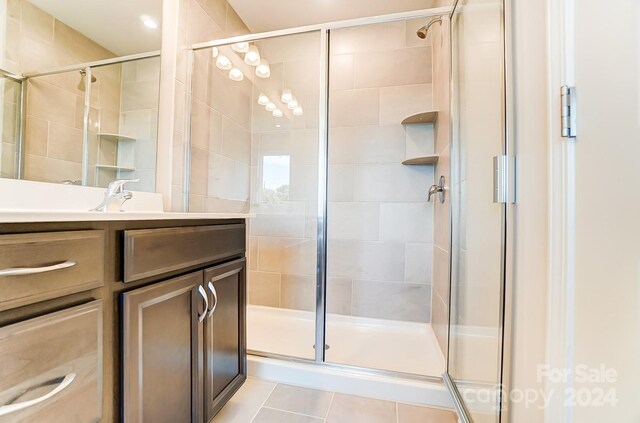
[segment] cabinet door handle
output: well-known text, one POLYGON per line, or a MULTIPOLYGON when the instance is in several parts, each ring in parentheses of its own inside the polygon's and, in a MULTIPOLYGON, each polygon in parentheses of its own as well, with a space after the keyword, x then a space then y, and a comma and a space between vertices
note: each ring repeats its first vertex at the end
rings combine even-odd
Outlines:
POLYGON ((77 265, 77 263, 73 261, 65 261, 57 264, 38 267, 14 268, 8 268, 0 270, 0 276, 13 276, 28 275, 49 272, 53 271, 72 267, 77 265))
POLYGON ((2 416, 25 409, 43 402, 51 398, 59 393, 69 386, 74 380, 77 374, 73 373, 70 373, 62 378, 56 378, 38 385, 29 388, 21 393, 20 396, 25 394, 32 390, 53 384, 54 383, 59 383, 53 390, 42 396, 31 400, 15 403, 10 403, 6 405, 0 406, 0 416, 2 416))
POLYGON ((207 294, 205 290, 202 285, 198 285, 198 291, 202 297, 204 301, 204 310, 202 314, 198 316, 198 321, 201 322, 206 318, 209 306, 208 305, 208 299, 207 294))
POLYGON ((208 283, 208 287, 212 294, 214 301, 208 315, 210 317, 212 316, 217 306, 218 302, 218 298, 216 290, 212 282, 210 280, 208 283))

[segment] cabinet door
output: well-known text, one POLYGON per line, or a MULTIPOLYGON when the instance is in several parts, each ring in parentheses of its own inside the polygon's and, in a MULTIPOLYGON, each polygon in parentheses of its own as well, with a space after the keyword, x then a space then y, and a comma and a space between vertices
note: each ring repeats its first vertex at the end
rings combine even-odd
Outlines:
POLYGON ((123 421, 129 423, 154 422, 186 423, 198 421, 197 401, 198 395, 198 363, 201 338, 198 318, 203 312, 201 293, 202 271, 138 289, 122 294, 123 326, 123 421))
POLYGON ((246 259, 241 259, 206 270, 204 282, 208 292, 210 308, 204 326, 204 393, 205 421, 210 420, 222 407, 243 383, 246 378, 246 345, 245 314, 246 304, 245 300, 246 284, 246 259))

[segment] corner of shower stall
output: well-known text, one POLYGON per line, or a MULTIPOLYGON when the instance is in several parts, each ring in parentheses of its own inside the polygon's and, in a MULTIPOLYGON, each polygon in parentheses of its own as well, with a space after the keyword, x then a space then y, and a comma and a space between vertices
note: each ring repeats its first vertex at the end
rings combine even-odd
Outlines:
POLYGON ((449 406, 445 390, 428 383, 437 382, 446 368, 448 329, 450 216, 447 192, 443 202, 427 202, 427 192, 442 174, 449 181, 449 65, 448 16, 443 9, 398 16, 239 37, 229 42, 210 42, 194 48, 192 82, 190 211, 247 211, 256 216, 248 220, 248 284, 247 343, 251 354, 250 369, 267 378, 308 385, 310 378, 340 391, 340 379, 355 376, 361 393, 373 389, 362 384, 375 378, 385 395, 414 402, 449 406), (260 63, 268 66, 268 76, 247 62, 246 47, 259 53, 260 63), (420 39, 415 32, 439 15, 444 15, 441 25, 432 26, 426 39, 420 39), (281 363, 278 372, 265 364, 275 357, 281 363), (325 338, 324 353, 316 351, 317 340, 325 338), (234 68, 242 74, 240 82, 231 73, 234 68), (386 380, 407 381, 403 387, 386 380), (425 392, 417 384, 425 383, 425 392))

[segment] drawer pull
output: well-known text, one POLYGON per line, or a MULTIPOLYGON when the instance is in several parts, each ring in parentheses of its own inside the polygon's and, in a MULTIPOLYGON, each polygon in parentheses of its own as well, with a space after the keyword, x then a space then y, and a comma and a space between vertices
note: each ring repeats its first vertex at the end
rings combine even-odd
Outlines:
POLYGON ((213 296, 214 302, 208 314, 209 317, 211 317, 215 311, 216 307, 217 307, 218 301, 217 293, 214 286, 210 280, 208 283, 208 287, 211 292, 213 296))
POLYGON ((9 268, 0 270, 0 276, 15 276, 28 275, 49 272, 57 270, 69 268, 77 265, 77 263, 73 261, 66 261, 52 265, 37 267, 15 268, 9 268))
POLYGON ((51 380, 27 389, 19 396, 22 396, 32 390, 57 383, 58 383, 57 387, 41 397, 26 401, 13 404, 14 399, 8 404, 0 407, 0 416, 2 416, 25 409, 43 402, 51 398, 59 393, 69 386, 74 380, 77 374, 71 373, 61 378, 56 378, 51 380))
POLYGON ((206 318, 208 309, 208 298, 205 289, 200 285, 198 286, 198 291, 202 297, 204 301, 204 310, 202 314, 198 316, 198 321, 201 322, 206 318))

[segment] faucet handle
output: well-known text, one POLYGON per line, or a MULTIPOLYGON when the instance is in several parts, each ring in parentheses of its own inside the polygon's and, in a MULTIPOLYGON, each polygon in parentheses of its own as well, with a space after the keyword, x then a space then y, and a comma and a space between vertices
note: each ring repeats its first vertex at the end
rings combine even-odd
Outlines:
POLYGON ((120 193, 124 191, 124 185, 127 183, 131 183, 138 182, 140 181, 139 177, 138 179, 122 179, 113 181, 108 184, 107 191, 108 194, 113 194, 120 193))

